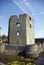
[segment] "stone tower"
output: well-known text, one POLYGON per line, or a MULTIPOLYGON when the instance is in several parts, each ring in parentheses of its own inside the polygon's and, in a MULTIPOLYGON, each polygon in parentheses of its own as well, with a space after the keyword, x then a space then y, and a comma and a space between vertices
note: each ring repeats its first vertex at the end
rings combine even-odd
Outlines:
POLYGON ((8 40, 10 45, 19 46, 31 45, 35 43, 34 40, 34 24, 32 18, 26 14, 21 14, 21 16, 20 14, 18 19, 18 16, 14 15, 16 16, 11 16, 9 22, 9 33, 8 40))

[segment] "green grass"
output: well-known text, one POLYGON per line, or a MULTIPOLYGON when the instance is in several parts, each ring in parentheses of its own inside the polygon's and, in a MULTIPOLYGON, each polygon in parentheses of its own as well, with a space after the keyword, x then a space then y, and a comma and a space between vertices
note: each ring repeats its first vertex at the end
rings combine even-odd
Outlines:
POLYGON ((18 56, 10 55, 0 54, 0 62, 4 63, 6 65, 36 65, 37 62, 36 59, 23 57, 24 56, 18 56))

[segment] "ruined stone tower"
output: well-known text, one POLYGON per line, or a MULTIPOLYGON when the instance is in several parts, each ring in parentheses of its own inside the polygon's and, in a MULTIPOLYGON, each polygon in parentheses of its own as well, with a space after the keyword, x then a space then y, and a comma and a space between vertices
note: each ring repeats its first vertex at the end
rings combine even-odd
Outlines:
POLYGON ((38 57, 39 56, 39 51, 38 50, 40 50, 40 53, 42 48, 41 46, 39 48, 37 44, 35 44, 35 39, 34 39, 34 22, 33 22, 33 19, 29 16, 27 14, 21 14, 21 15, 19 15, 19 17, 15 15, 10 17, 10 19, 9 19, 8 42, 9 44, 6 45, 3 45, 2 44, 0 45, 0 52, 5 54, 9 54, 9 55, 18 55, 21 54, 22 55, 23 54, 24 56, 38 57), (40 49, 41 48, 41 49, 40 49))
POLYGON ((10 17, 9 21, 9 25, 8 38, 8 43, 10 44, 6 45, 4 53, 7 54, 12 55, 10 54, 14 55, 12 54, 16 55, 23 54, 26 55, 24 56, 29 55, 30 57, 29 53, 30 55, 31 53, 31 57, 34 56, 36 56, 34 57, 38 56, 37 49, 37 45, 35 44, 34 37, 34 24, 32 18, 26 14, 23 14, 19 15, 19 17, 15 15, 10 17))
POLYGON ((30 18, 32 17, 30 17, 26 14, 23 14, 19 15, 19 19, 18 16, 15 15, 10 17, 9 24, 9 39, 8 37, 9 43, 10 45, 19 46, 31 45, 35 43, 34 40, 34 27, 33 20, 30 18))

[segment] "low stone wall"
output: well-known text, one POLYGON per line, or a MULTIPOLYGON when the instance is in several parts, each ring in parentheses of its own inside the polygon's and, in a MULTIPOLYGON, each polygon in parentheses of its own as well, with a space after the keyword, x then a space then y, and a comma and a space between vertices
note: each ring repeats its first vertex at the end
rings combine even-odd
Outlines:
POLYGON ((0 44, 0 53, 3 53, 5 49, 5 44, 1 43, 0 44))
POLYGON ((20 46, 8 45, 6 45, 6 48, 4 44, 0 44, 0 53, 4 53, 3 52, 6 54, 13 55, 17 55, 21 52, 22 54, 22 52, 27 54, 28 55, 32 56, 33 57, 38 57, 40 52, 44 51, 43 50, 41 45, 34 44, 32 45, 20 46))
POLYGON ((38 57, 39 56, 38 51, 38 46, 35 44, 31 45, 26 45, 25 48, 25 52, 28 53, 26 54, 31 56, 34 57, 38 57))
POLYGON ((31 45, 21 46, 15 46, 7 45, 4 52, 6 54, 13 55, 17 55, 21 52, 26 53, 26 54, 31 56, 34 57, 38 57, 39 53, 38 55, 38 46, 35 44, 31 45))
POLYGON ((6 48, 6 50, 11 50, 22 51, 24 48, 24 46, 12 46, 14 45, 10 46, 12 45, 7 45, 6 48))
POLYGON ((41 53, 43 50, 43 46, 44 45, 40 44, 36 46, 38 46, 38 53, 41 53))
POLYGON ((24 50, 24 46, 15 46, 7 45, 4 52, 6 54, 13 55, 17 55, 18 53, 23 51, 24 50))

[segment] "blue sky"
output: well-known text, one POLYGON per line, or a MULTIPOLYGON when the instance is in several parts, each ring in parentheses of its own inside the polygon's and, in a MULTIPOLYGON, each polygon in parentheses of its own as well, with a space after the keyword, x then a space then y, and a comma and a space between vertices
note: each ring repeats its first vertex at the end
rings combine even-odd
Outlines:
POLYGON ((0 27, 2 27, 2 36, 3 34, 8 35, 8 28, 9 20, 10 16, 14 15, 18 15, 21 14, 26 13, 34 19, 34 35, 37 39, 39 37, 40 38, 44 38, 44 0, 0 0, 0 27))

